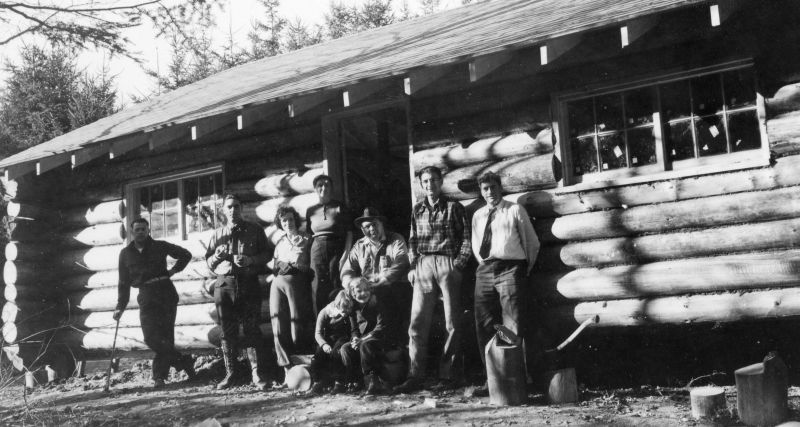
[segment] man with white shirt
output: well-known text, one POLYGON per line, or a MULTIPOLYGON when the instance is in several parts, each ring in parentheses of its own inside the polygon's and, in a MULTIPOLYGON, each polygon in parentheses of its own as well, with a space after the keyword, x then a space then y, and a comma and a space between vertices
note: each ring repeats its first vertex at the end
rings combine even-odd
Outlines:
MULTIPOLYGON (((472 220, 472 251, 479 263, 476 273, 476 280, 474 297, 477 335, 482 362, 485 367, 485 348, 495 333, 494 325, 501 324, 519 336, 524 336, 521 325, 520 312, 528 274, 533 266, 540 246, 539 242, 528 215, 522 206, 502 199, 502 184, 499 176, 491 171, 482 175, 478 180, 481 193, 487 204, 475 213, 472 220)), ((488 395, 488 389, 486 385, 476 390, 476 395, 488 395)))

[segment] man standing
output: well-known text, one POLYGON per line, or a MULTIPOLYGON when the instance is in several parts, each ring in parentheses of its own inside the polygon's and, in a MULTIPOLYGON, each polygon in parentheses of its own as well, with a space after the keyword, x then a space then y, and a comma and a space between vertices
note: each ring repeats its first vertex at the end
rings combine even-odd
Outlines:
MULTIPOLYGON (((520 321, 520 306, 523 302, 527 276, 534 264, 540 245, 527 213, 522 206, 502 199, 502 184, 499 176, 492 172, 487 172, 478 179, 481 193, 487 204, 476 212, 472 220, 472 250, 479 264, 477 271, 474 297, 477 335, 482 362, 485 368, 485 348, 495 333, 494 324, 501 324, 519 336, 524 336, 520 321)), ((476 395, 488 395, 488 386, 484 386, 476 390, 476 395)))
POLYGON ((380 300, 386 303, 389 315, 399 323, 409 318, 411 289, 407 281, 407 276, 409 269, 409 261, 405 239, 400 234, 385 230, 386 217, 380 215, 377 209, 368 206, 364 211, 363 216, 355 220, 355 226, 360 227, 365 236, 354 244, 342 269, 342 284, 349 287, 352 280, 361 277, 366 278, 371 284, 371 292, 375 293, 380 300))
POLYGON ((253 383, 260 389, 265 390, 269 385, 259 370, 259 364, 264 365, 265 360, 261 332, 259 326, 262 298, 258 275, 263 273, 266 265, 272 254, 265 232, 260 226, 243 220, 241 201, 237 195, 229 194, 225 196, 222 209, 228 222, 224 227, 216 230, 207 247, 206 258, 207 265, 217 276, 214 293, 216 307, 222 330, 222 348, 226 370, 226 376, 216 387, 221 390, 231 387, 235 376, 234 367, 239 325, 242 325, 248 357, 251 366, 253 383))
POLYGON ((192 357, 182 355, 174 348, 174 327, 179 297, 170 277, 184 269, 193 257, 189 251, 179 246, 163 241, 157 241, 151 238, 148 221, 142 217, 131 222, 133 241, 120 252, 119 261, 118 302, 113 316, 114 320, 119 321, 129 301, 131 287, 139 289, 137 300, 139 305, 141 326, 145 343, 155 354, 152 365, 152 377, 156 388, 164 386, 171 367, 185 371, 191 380, 195 378, 192 357), (177 260, 173 268, 167 269, 167 255, 177 260))
POLYGON ((442 174, 440 168, 429 166, 419 172, 420 184, 427 197, 415 205, 412 212, 410 237, 409 242, 411 270, 408 278, 414 287, 409 332, 410 365, 408 379, 393 391, 400 393, 409 393, 422 388, 425 376, 429 332, 435 306, 441 295, 444 305, 445 321, 448 335, 439 364, 439 383, 433 390, 439 392, 454 388, 460 378, 461 340, 460 307, 462 272, 471 255, 470 230, 464 207, 459 203, 448 200, 442 195, 442 174))

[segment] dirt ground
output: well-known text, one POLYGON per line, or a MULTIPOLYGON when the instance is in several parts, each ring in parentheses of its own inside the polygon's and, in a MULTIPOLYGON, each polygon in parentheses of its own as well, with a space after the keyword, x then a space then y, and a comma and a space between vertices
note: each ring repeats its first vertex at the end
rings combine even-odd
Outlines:
MULTIPOLYGON (((0 426, 192 426, 200 424, 206 426, 381 426, 385 425, 436 426, 523 426, 532 425, 569 426, 603 425, 626 426, 730 426, 741 425, 736 416, 735 387, 726 387, 729 409, 721 412, 713 419, 696 421, 692 417, 687 389, 642 387, 612 390, 582 389, 580 403, 548 406, 541 395, 531 395, 527 405, 515 407, 490 406, 488 398, 465 397, 465 388, 437 395, 427 392, 406 395, 369 397, 355 394, 307 398, 289 391, 258 392, 249 384, 222 391, 215 390, 212 377, 220 376, 219 360, 199 360, 201 381, 187 382, 175 373, 166 387, 155 391, 150 386, 149 361, 129 361, 120 372, 112 375, 112 392, 104 393, 105 373, 91 372, 87 376, 48 384, 25 393, 21 383, 0 392, 0 426)), ((800 420, 800 388, 792 387, 790 391, 791 420, 800 420)))

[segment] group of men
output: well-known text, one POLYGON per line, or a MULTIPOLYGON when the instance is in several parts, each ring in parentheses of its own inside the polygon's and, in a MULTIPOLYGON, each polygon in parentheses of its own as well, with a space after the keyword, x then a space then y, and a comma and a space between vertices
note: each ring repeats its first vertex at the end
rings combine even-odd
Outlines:
MULTIPOLYGON (((429 343, 429 333, 435 306, 439 298, 443 300, 447 335, 439 365, 439 382, 433 389, 440 391, 457 387, 461 380, 462 341, 461 300, 463 271, 472 255, 478 262, 474 295, 476 330, 481 356, 485 366, 484 349, 495 333, 495 325, 500 324, 519 336, 523 336, 521 312, 528 275, 536 259, 540 243, 523 206, 502 199, 502 181, 496 173, 488 172, 479 177, 480 192, 487 204, 475 212, 470 225, 465 208, 442 194, 443 173, 436 167, 426 167, 419 172, 418 179, 426 197, 413 207, 409 245, 401 235, 386 229, 386 220, 375 208, 367 208, 356 224, 365 235, 349 249, 342 267, 341 282, 346 290, 354 283, 369 282, 372 291, 388 309, 388 314, 396 319, 408 319, 408 349, 410 364, 406 381, 395 387, 394 392, 412 392, 423 388, 429 343)), ((227 369, 232 362, 241 323, 255 384, 264 389, 267 383, 260 371, 264 355, 258 326, 261 302, 257 274, 263 274, 269 255, 268 243, 262 228, 241 219, 241 202, 236 195, 227 195, 222 206, 228 223, 216 232, 208 246, 207 263, 216 275, 215 300, 222 327, 222 347, 227 369)), ((114 316, 117 320, 126 306, 130 287, 139 287, 140 316, 146 344, 156 353, 153 363, 153 377, 156 386, 163 385, 170 365, 194 375, 188 360, 174 349, 173 333, 177 295, 169 277, 184 268, 191 258, 189 252, 175 245, 150 239, 145 219, 137 219, 132 222, 133 241, 120 255, 119 303, 114 316), (166 270, 166 255, 178 260, 171 270, 166 270)), ((233 382, 233 369, 231 365, 218 388, 228 388, 233 382)), ((489 394, 485 383, 476 394, 489 394)))

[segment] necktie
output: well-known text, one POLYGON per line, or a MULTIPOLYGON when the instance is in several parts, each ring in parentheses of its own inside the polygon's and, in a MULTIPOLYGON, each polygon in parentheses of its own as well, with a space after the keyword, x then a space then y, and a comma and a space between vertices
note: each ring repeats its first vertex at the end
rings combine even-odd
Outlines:
POLYGON ((488 258, 491 250, 491 246, 492 234, 491 224, 494 218, 497 209, 493 207, 490 211, 485 227, 482 241, 479 252, 480 257, 484 259, 488 258))

